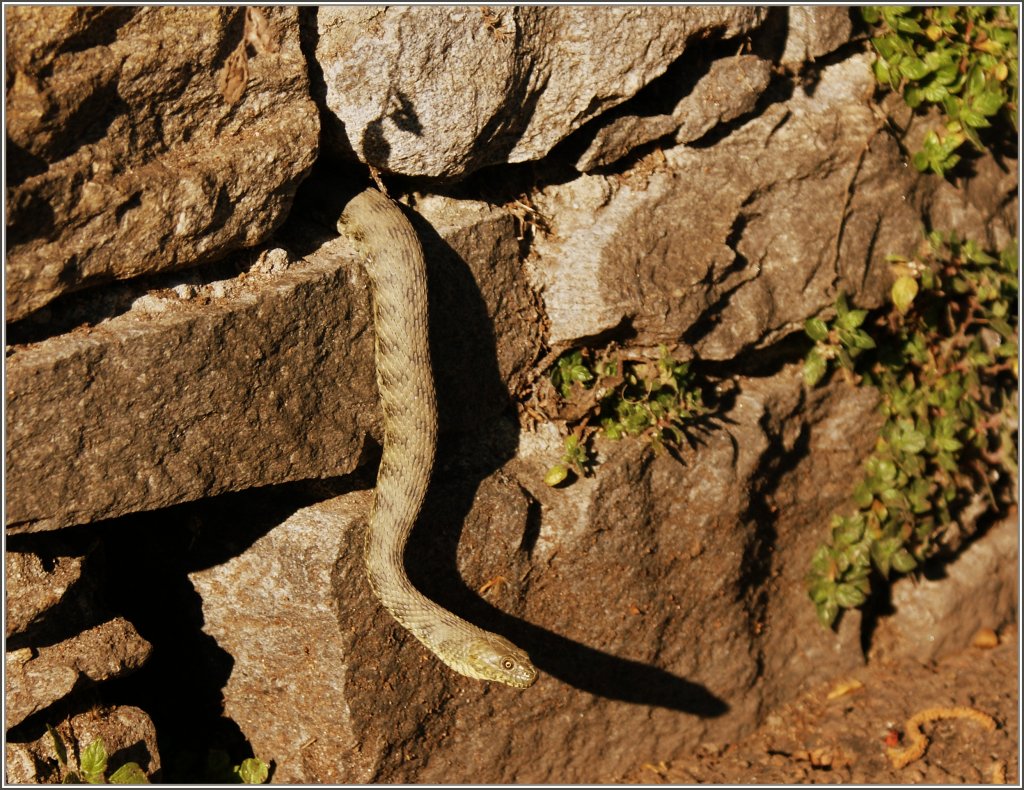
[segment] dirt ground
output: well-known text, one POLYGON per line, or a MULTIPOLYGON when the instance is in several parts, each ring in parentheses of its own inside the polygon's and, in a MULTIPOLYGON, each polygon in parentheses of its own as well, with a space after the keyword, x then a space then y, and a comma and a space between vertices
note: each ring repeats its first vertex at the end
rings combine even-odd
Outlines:
POLYGON ((703 744, 698 754, 684 760, 642 763, 619 781, 644 784, 759 783, 955 784, 1006 783, 1019 785, 1018 636, 1015 627, 999 633, 999 644, 992 648, 973 647, 929 666, 910 660, 875 663, 825 684, 769 715, 764 726, 739 742, 730 744, 703 744), (925 754, 898 770, 886 753, 903 751, 914 739, 908 735, 908 718, 930 710, 933 718, 919 727, 929 741, 925 754), (989 730, 981 717, 937 718, 953 708, 973 708, 995 720, 995 729, 989 730))

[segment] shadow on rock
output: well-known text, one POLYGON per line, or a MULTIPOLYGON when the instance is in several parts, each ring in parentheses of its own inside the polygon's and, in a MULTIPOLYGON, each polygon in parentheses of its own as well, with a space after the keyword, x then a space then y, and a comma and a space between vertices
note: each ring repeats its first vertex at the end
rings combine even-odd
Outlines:
POLYGON ((515 625, 502 630, 514 637, 516 642, 527 651, 538 669, 576 688, 601 697, 636 704, 667 708, 708 718, 718 717, 728 712, 730 706, 701 685, 676 676, 659 668, 606 653, 521 621, 516 621, 515 625))

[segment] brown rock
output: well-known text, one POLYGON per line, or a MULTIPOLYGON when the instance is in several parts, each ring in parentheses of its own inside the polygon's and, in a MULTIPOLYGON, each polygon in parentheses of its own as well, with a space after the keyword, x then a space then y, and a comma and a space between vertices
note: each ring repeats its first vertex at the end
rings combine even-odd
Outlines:
POLYGON ((942 577, 937 579, 904 577, 894 581, 891 594, 892 614, 880 619, 873 635, 870 655, 874 659, 912 657, 923 662, 933 661, 961 650, 971 643, 972 637, 982 628, 996 629, 1014 620, 1018 606, 1016 562, 1019 536, 1018 521, 1015 515, 993 526, 944 567, 942 577))
POLYGON ((727 122, 753 109, 758 98, 767 86, 770 78, 770 63, 754 55, 716 59, 688 94, 680 100, 671 113, 653 116, 628 115, 616 118, 598 131, 590 145, 576 161, 575 167, 582 172, 609 165, 645 143, 672 134, 676 143, 686 143, 696 140, 720 123, 727 122))
POLYGON ((236 489, 301 478, 342 474, 355 467, 365 432, 374 424, 376 395, 372 364, 372 344, 359 264, 346 254, 344 242, 333 242, 308 258, 307 264, 268 274, 243 274, 227 285, 214 284, 186 299, 168 290, 97 326, 17 348, 7 359, 8 389, 8 525, 22 531, 48 529, 160 507, 236 489))
MULTIPOLYGON (((354 535, 365 522, 371 497, 358 492, 300 511, 253 544, 246 552, 220 565, 189 575, 203 602, 204 629, 234 658, 233 672, 225 690, 225 713, 239 725, 258 756, 275 762, 275 782, 368 782, 385 743, 381 731, 374 732, 374 739, 362 742, 354 737, 350 704, 346 694, 357 661, 368 661, 365 672, 376 670, 385 662, 373 659, 369 638, 380 639, 387 614, 374 609, 363 579, 360 535, 354 535)), ((416 663, 423 658, 407 643, 408 659, 416 663)), ((399 648, 381 643, 375 648, 389 655, 399 648)), ((398 679, 389 673, 380 683, 393 683, 398 679)))
POLYGON ((326 81, 326 104, 339 120, 333 128, 333 145, 387 172, 457 179, 487 164, 538 159, 581 124, 629 98, 664 70, 697 38, 713 33, 728 38, 751 30, 764 19, 764 10, 740 7, 621 7, 579 8, 567 7, 479 8, 322 8, 317 17, 317 57, 326 81))
POLYGON ((788 11, 788 26, 785 50, 781 58, 783 64, 801 64, 832 52, 848 41, 852 29, 851 12, 857 13, 852 8, 843 6, 789 6, 788 11))
MULTIPOLYGON (((617 775, 636 760, 637 746, 668 759, 708 740, 725 742, 750 729, 765 699, 791 694, 812 677, 861 662, 855 618, 837 635, 813 625, 814 611, 800 584, 777 586, 773 579, 801 578, 806 558, 801 552, 772 551, 772 522, 757 509, 767 471, 780 462, 777 447, 808 431, 822 448, 846 429, 832 415, 859 406, 858 389, 824 388, 808 411, 802 403, 800 371, 794 366, 765 383, 745 382, 720 429, 710 430, 682 464, 666 454, 655 456, 635 442, 602 443, 600 474, 563 490, 548 489, 541 480, 551 457, 524 433, 519 458, 496 474, 471 473, 474 436, 442 452, 424 515, 407 548, 408 571, 417 585, 464 616, 507 635, 528 651, 543 674, 527 692, 470 681, 448 670, 383 611, 366 585, 362 565, 362 531, 371 498, 365 493, 350 494, 300 511, 229 562, 190 575, 203 600, 205 628, 235 660, 225 695, 225 708, 263 759, 276 761, 279 779, 290 781, 478 781, 484 764, 488 781, 589 781, 617 775), (801 640, 785 661, 764 670, 775 634, 792 634, 801 640), (564 746, 554 753, 540 747, 552 738, 564 746), (696 540, 706 548, 695 555, 689 549, 696 540)), ((849 480, 860 460, 854 447, 843 451, 824 464, 801 469, 809 491, 804 508, 832 505, 827 479, 849 480)), ((788 536, 787 547, 817 538, 788 536)))
POLYGON ((6 654, 5 661, 7 686, 5 716, 5 728, 10 729, 30 715, 67 696, 81 681, 94 683, 124 674, 141 666, 149 655, 150 646, 124 618, 116 618, 55 645, 38 648, 24 648, 6 654))
POLYGON ((27 552, 7 551, 4 566, 6 597, 6 638, 25 632, 42 617, 44 613, 61 601, 68 589, 80 579, 82 567, 82 557, 62 556, 52 561, 51 567, 46 568, 38 555, 27 552))
POLYGON ((225 7, 24 7, 7 14, 8 255, 6 263, 7 320, 17 320, 62 294, 100 282, 200 264, 261 241, 284 219, 296 186, 312 164, 317 149, 318 117, 308 92, 305 61, 299 49, 295 9, 279 8, 262 11, 264 42, 236 63, 248 77, 237 105, 224 98, 217 77, 227 54, 242 41, 245 10, 225 7))
POLYGON ((649 158, 649 165, 615 177, 586 176, 542 191, 536 201, 541 212, 551 219, 552 233, 537 240, 529 260, 534 285, 543 291, 552 345, 561 346, 625 325, 636 331, 636 346, 690 342, 704 359, 729 359, 747 347, 764 345, 800 327, 803 320, 832 304, 837 286, 854 295, 855 302, 869 306, 881 303, 889 271, 883 255, 899 239, 918 234, 918 216, 903 199, 914 179, 896 165, 900 153, 891 139, 877 135, 877 122, 867 105, 875 85, 866 58, 856 58, 826 69, 812 99, 800 92, 784 105, 774 105, 712 147, 695 149, 680 146, 649 158), (847 192, 855 182, 857 187, 847 206, 847 192))
POLYGON ((78 771, 81 751, 95 741, 102 739, 108 758, 107 778, 127 762, 136 762, 151 780, 159 777, 161 766, 154 724, 142 710, 130 706, 98 707, 53 725, 67 752, 68 762, 67 769, 63 769, 57 760, 51 735, 47 732, 33 742, 6 742, 5 777, 7 782, 17 784, 57 784, 62 782, 70 771, 78 771))
POLYGON ((813 553, 828 536, 830 514, 848 504, 854 482, 859 479, 861 463, 873 447, 883 418, 877 410, 878 392, 868 387, 853 387, 838 379, 808 392, 802 386, 800 367, 794 365, 778 376, 746 382, 743 388, 766 405, 764 418, 767 431, 774 439, 777 455, 763 468, 757 501, 762 538, 757 551, 763 582, 762 636, 760 650, 764 679, 764 704, 769 708, 790 700, 798 690, 859 667, 864 660, 860 645, 862 614, 859 610, 845 610, 835 632, 820 626, 804 582, 813 553))

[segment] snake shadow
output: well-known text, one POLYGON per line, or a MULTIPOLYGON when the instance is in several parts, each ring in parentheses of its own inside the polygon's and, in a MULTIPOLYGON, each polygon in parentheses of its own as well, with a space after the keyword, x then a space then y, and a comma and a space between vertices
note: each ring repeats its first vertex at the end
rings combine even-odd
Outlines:
POLYGON ((612 655, 513 617, 492 606, 461 581, 457 566, 457 549, 463 524, 471 509, 480 484, 516 454, 519 430, 514 407, 499 371, 494 329, 483 297, 469 266, 421 217, 407 212, 427 252, 431 347, 438 397, 440 437, 435 471, 422 514, 406 548, 406 564, 412 582, 428 596, 473 623, 506 636, 528 652, 537 669, 583 691, 612 700, 671 709, 708 718, 724 715, 730 707, 701 685, 646 664, 612 655))

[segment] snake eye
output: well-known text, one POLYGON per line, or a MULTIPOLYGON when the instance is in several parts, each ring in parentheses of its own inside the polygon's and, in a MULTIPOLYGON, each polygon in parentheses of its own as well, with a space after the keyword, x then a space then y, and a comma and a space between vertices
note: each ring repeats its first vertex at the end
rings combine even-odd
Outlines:
POLYGON ((502 661, 502 666, 505 670, 510 671, 515 668, 516 664, 514 660, 510 657, 505 657, 502 661))

